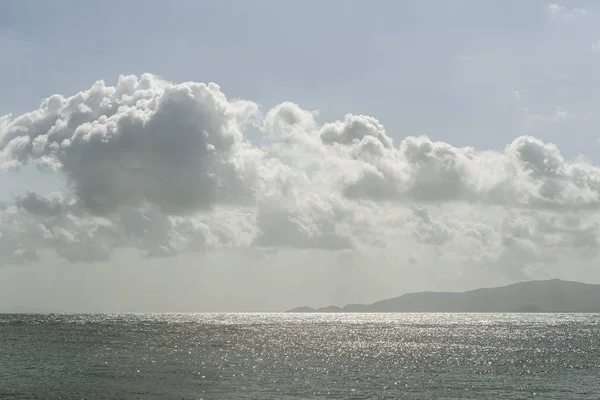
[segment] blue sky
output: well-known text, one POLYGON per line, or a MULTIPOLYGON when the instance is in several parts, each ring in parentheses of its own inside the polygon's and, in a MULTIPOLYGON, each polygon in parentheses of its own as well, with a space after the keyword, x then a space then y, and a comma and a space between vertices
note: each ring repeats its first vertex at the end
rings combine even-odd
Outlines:
MULTIPOLYGON (((280 1, 179 1, 175 4, 140 1, 117 2, 79 1, 38 2, 6 1, 0 5, 1 46, 4 60, 0 66, 0 112, 18 114, 37 107, 41 99, 55 93, 76 93, 100 78, 113 84, 120 74, 150 72, 173 81, 215 81, 232 97, 250 98, 267 108, 283 100, 293 100, 308 109, 320 109, 322 118, 341 117, 348 112, 375 115, 395 138, 419 133, 458 144, 500 149, 511 139, 527 132, 557 143, 569 157, 581 153, 595 157, 590 148, 594 123, 572 120, 559 128, 542 123, 528 125, 523 122, 533 113, 549 118, 558 106, 574 113, 593 112, 598 100, 593 87, 599 82, 594 71, 600 64, 600 54, 590 49, 598 39, 597 21, 600 17, 595 10, 581 16, 549 15, 547 2, 463 1, 444 2, 430 1, 326 1, 281 2, 280 1), (520 93, 529 113, 514 99, 514 90, 520 93), (562 132, 571 126, 578 128, 567 140, 562 132), (581 144, 572 142, 574 133, 581 144)), ((564 15, 586 2, 566 2, 564 15)))
MULTIPOLYGON (((98 79, 115 86, 120 75, 151 73, 171 82, 217 82, 227 97, 247 99, 259 105, 263 114, 281 102, 292 101, 305 110, 318 110, 317 124, 343 119, 347 113, 374 116, 383 126, 396 145, 409 136, 420 135, 458 147, 503 151, 515 138, 530 134, 545 143, 553 143, 568 161, 582 154, 594 165, 600 164, 599 149, 600 63, 600 3, 589 1, 504 1, 458 0, 447 2, 427 0, 403 1, 308 0, 295 2, 270 0, 242 1, 75 1, 61 0, 52 2, 7 0, 0 2, 0 115, 11 114, 13 118, 38 108, 42 100, 56 93, 67 97, 90 88, 98 79)), ((0 200, 9 202, 29 191, 45 195, 66 185, 67 175, 40 173, 31 165, 15 171, 0 172, 0 200)), ((355 289, 361 278, 355 278, 337 299, 354 300, 349 293, 359 293, 369 300, 375 297, 374 292, 355 289)), ((445 282, 450 287, 461 287, 483 282, 478 278, 467 283, 445 282)), ((257 130, 252 127, 247 134, 256 140, 257 130)), ((420 280, 427 287, 429 272, 420 280)), ((389 294, 401 289, 389 286, 389 294)))

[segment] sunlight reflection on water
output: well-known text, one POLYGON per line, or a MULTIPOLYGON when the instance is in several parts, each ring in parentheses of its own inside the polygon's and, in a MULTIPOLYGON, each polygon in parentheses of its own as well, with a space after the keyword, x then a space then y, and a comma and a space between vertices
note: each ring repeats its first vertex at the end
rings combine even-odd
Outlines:
POLYGON ((297 399, 304 398, 521 398, 536 395, 547 399, 594 398, 599 389, 600 361, 598 347, 600 341, 599 316, 591 314, 270 314, 259 314, 0 315, 0 372, 3 378, 0 393, 2 399, 30 397, 51 398, 194 398, 297 399))

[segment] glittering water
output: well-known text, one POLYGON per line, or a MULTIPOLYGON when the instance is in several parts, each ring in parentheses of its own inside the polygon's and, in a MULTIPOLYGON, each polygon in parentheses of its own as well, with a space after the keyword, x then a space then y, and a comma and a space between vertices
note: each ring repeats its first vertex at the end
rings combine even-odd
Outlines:
POLYGON ((545 314, 249 314, 147 314, 143 315, 0 315, 0 399, 268 399, 513 399, 532 398, 555 399, 598 399, 600 390, 600 315, 545 314))

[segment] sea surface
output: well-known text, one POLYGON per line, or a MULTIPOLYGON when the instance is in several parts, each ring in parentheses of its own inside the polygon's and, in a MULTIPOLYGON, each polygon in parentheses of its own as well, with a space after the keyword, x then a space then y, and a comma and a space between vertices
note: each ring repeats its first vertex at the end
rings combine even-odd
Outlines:
POLYGON ((600 399, 600 315, 590 314, 182 314, 52 315, 0 314, 0 399, 416 399, 600 399))

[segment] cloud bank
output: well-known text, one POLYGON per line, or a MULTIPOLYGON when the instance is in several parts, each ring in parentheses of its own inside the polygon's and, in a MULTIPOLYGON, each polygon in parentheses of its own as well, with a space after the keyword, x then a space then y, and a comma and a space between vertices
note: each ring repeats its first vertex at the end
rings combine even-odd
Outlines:
POLYGON ((499 150, 458 147, 421 136, 390 135, 376 117, 348 114, 336 121, 319 122, 317 112, 305 110, 293 102, 284 102, 266 111, 253 101, 227 98, 218 85, 194 82, 172 83, 149 74, 120 77, 114 88, 101 81, 72 96, 54 95, 43 101, 38 109, 22 115, 0 117, 0 169, 17 170, 29 165, 64 176, 69 185, 46 197, 32 192, 2 206, 0 213, 0 264, 21 264, 39 261, 43 252, 50 251, 70 262, 106 261, 117 248, 135 248, 146 257, 165 257, 187 252, 258 249, 265 252, 322 250, 370 253, 393 249, 406 255, 397 261, 417 269, 423 254, 441 264, 448 260, 479 264, 518 279, 547 264, 597 258, 600 197, 600 168, 583 159, 565 160, 556 146, 528 136, 518 137, 499 150), (249 140, 248 130, 262 132, 259 140, 249 140))

